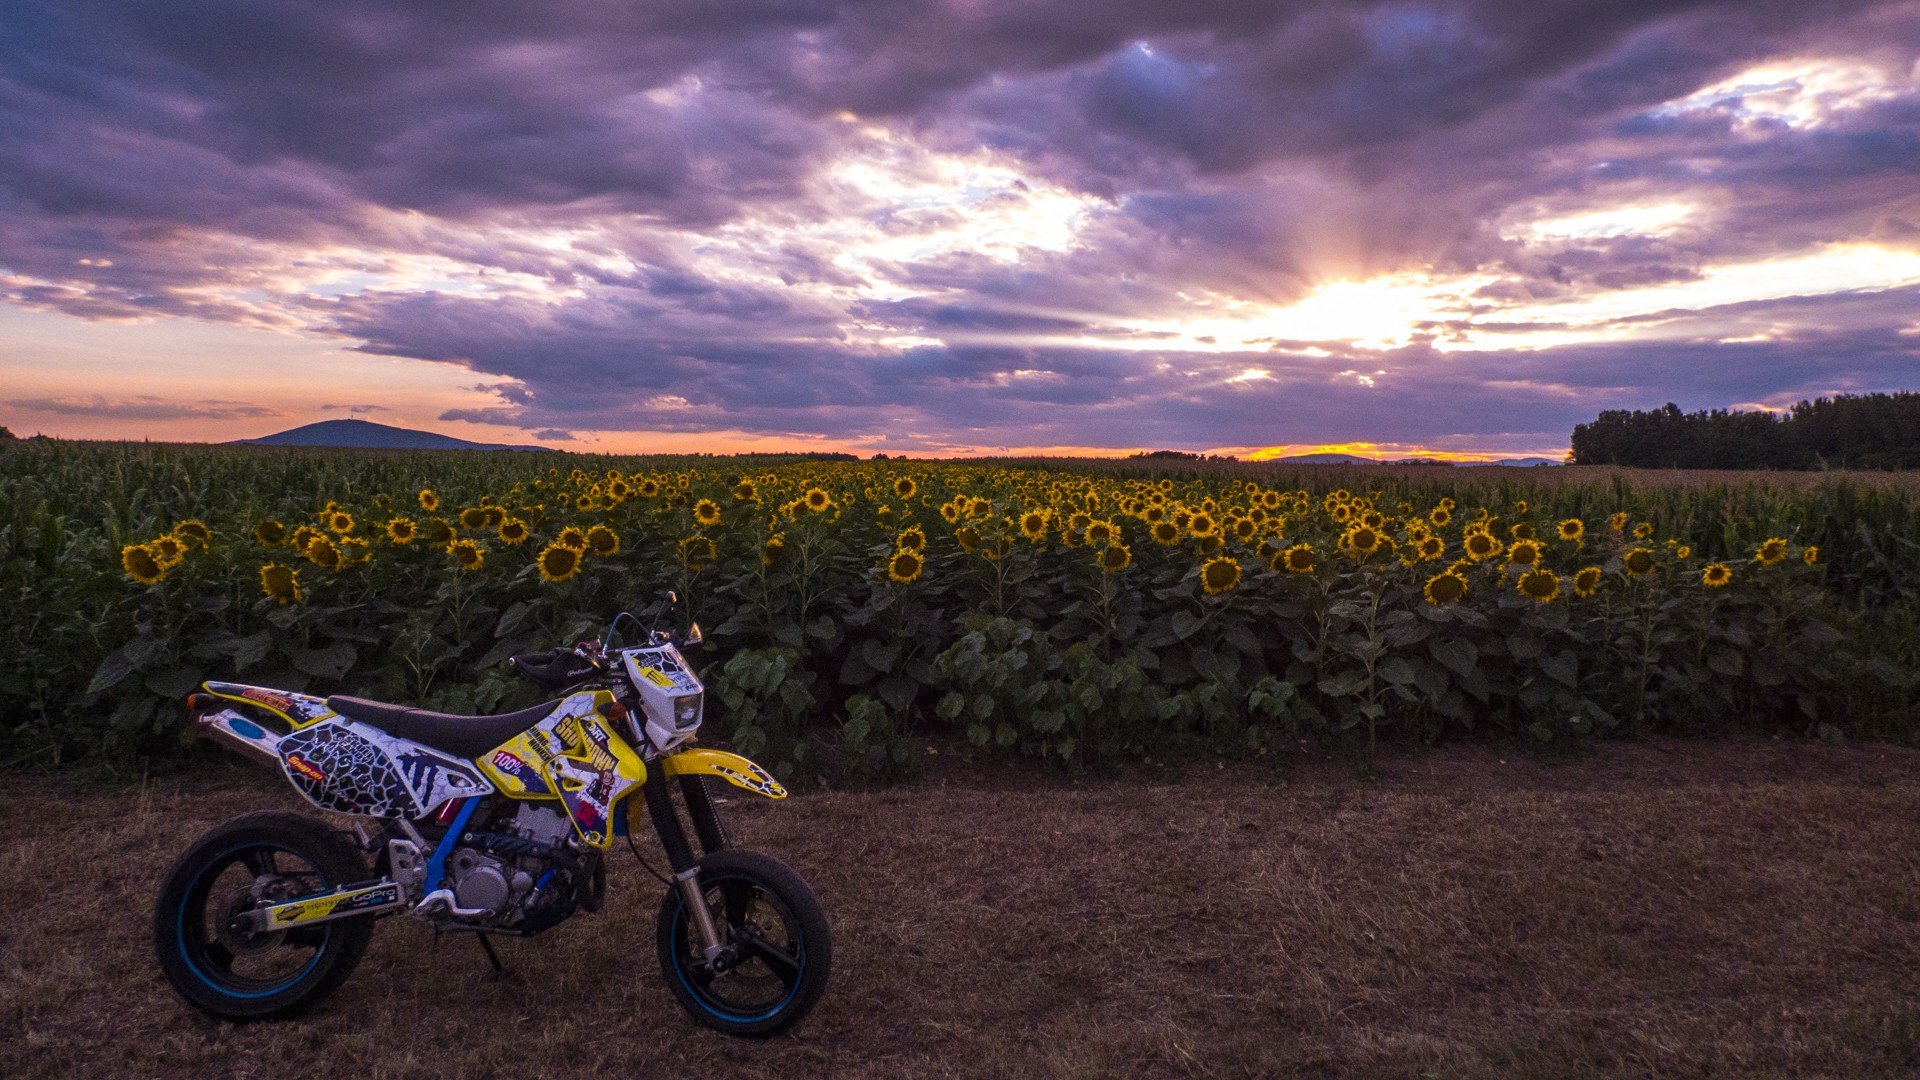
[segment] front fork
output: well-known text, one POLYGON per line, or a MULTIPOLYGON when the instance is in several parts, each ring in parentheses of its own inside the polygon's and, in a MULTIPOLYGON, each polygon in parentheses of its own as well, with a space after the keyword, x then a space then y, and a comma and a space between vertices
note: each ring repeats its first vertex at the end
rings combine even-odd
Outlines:
MULTIPOLYGON (((712 967, 729 945, 715 924, 699 883, 699 865, 674 807, 660 762, 648 762, 648 777, 642 789, 650 817, 672 869, 674 882, 689 912, 700 944, 702 966, 712 967)), ((701 776, 683 775, 678 780, 703 853, 710 854, 726 847, 726 837, 711 796, 701 776)))

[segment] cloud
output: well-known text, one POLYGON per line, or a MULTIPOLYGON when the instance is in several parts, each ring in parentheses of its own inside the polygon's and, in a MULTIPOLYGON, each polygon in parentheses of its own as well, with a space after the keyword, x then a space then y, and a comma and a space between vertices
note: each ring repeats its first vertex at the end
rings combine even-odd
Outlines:
POLYGON ((211 400, 184 403, 146 395, 114 400, 97 395, 42 397, 10 400, 7 405, 24 411, 62 415, 138 420, 269 418, 290 415, 282 410, 243 402, 211 400))
MULTIPOLYGON (((123 0, 23 5, 0 52, 0 301, 93 319, 191 318, 331 337, 364 352, 465 368, 498 403, 448 410, 441 418, 523 429, 552 442, 576 432, 650 430, 868 439, 891 450, 1003 445, 1206 446, 1562 435, 1602 405, 1765 401, 1803 387, 1889 388, 1912 378, 1912 293, 1898 280, 1811 279, 1761 294, 1708 290, 1735 268, 1802 267, 1824 250, 1920 251, 1920 10, 1904 0, 1834 2, 1814 21, 1785 0, 1552 6, 1511 0, 1283 5, 1264 2, 966 4, 609 5, 575 0, 471 12, 364 2, 215 5, 205 16, 218 32, 186 33, 173 15, 123 0), (1602 318, 1630 298, 1695 298, 1602 318)), ((257 406, 51 396, 77 416, 257 406)))

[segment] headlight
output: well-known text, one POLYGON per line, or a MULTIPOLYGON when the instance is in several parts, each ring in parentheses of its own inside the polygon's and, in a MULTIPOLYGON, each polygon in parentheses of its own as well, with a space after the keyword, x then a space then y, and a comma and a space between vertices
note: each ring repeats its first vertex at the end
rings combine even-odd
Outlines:
POLYGON ((697 693, 674 698, 674 709, 675 725, 678 730, 685 731, 698 726, 701 721, 704 693, 697 693))

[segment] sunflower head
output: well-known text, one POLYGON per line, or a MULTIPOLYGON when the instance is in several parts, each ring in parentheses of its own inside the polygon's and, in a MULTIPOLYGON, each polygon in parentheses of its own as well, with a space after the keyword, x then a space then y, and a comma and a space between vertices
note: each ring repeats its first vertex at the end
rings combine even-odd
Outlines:
POLYGON ((478 569, 484 563, 484 552, 475 541, 468 539, 459 539, 449 544, 448 551, 463 570, 470 571, 478 569))
POLYGON ((715 561, 717 554, 715 546, 710 538, 702 536, 690 536, 681 540, 679 546, 681 563, 689 569, 697 572, 715 561))
POLYGON ((1498 556, 1503 551, 1503 545, 1490 534, 1484 531, 1475 531, 1467 534, 1463 542, 1463 549, 1470 559, 1477 562, 1498 556))
POLYGON ((1609 530, 1615 533, 1621 533, 1625 531, 1628 519, 1627 513, 1623 511, 1612 514, 1608 520, 1609 530))
POLYGON ((1677 559, 1684 560, 1689 559, 1692 554, 1692 548, 1688 545, 1678 545, 1674 550, 1674 554, 1677 559))
POLYGON ((1294 545, 1279 554, 1276 558, 1280 568, 1293 573, 1310 573, 1315 569, 1314 552, 1311 544, 1302 542, 1294 545))
POLYGON ((1438 559, 1444 556, 1446 545, 1444 540, 1437 536, 1428 535, 1418 541, 1415 547, 1419 559, 1423 561, 1438 559))
POLYGON ((509 545, 517 545, 527 540, 530 534, 529 527, 525 521, 515 518, 508 518, 501 523, 496 532, 501 541, 509 545))
POLYGON ((348 537, 340 540, 339 545, 342 565, 371 562, 371 543, 364 539, 348 537))
POLYGON ((436 492, 430 488, 426 488, 419 491, 417 498, 422 509, 429 512, 437 510, 440 500, 436 492))
POLYGON ((543 548, 535 560, 542 580, 552 583, 562 582, 574 576, 581 566, 582 550, 563 545, 556 541, 543 548))
POLYGON ((895 552, 887 564, 887 576, 891 581, 903 584, 910 583, 920 576, 924 568, 924 559, 918 551, 901 549, 895 552))
POLYGON ((1726 586, 1732 579, 1732 570, 1723 563, 1715 562, 1703 567, 1701 579, 1704 585, 1711 588, 1718 588, 1726 586))
POLYGON ((1788 545, 1786 540, 1777 537, 1766 540, 1756 549, 1755 560, 1765 566, 1773 566, 1778 564, 1786 558, 1788 545))
POLYGON ((388 521, 385 528, 388 539, 396 545, 403 545, 410 544, 416 537, 418 530, 415 522, 411 519, 403 517, 395 517, 388 521))
POLYGON ((763 542, 761 556, 763 565, 771 567, 779 562, 784 554, 784 535, 776 533, 763 542))
POLYGON ((894 489, 898 497, 905 499, 911 499, 917 492, 917 484, 911 477, 902 477, 895 481, 894 489))
POLYGON ((317 535, 308 541, 303 553, 310 562, 325 569, 336 569, 342 564, 342 557, 339 548, 325 535, 317 535))
POLYGON ((1429 512, 1428 519, 1434 527, 1439 527, 1443 528, 1450 524, 1452 517, 1452 513, 1450 509, 1444 506, 1437 506, 1429 512))
POLYGON ((268 519, 257 523, 253 528, 252 533, 257 543, 263 547, 277 547, 286 540, 286 529, 282 523, 273 519, 268 519))
POLYGON ((1809 546, 1803 549, 1801 558, 1804 564, 1810 566, 1816 565, 1819 558, 1819 548, 1816 546, 1809 546))
POLYGON ((431 517, 421 524, 418 536, 427 543, 436 547, 442 547, 451 542, 455 534, 453 527, 444 517, 431 517))
POLYGON ((121 565, 129 578, 144 586, 152 586, 166 577, 167 568, 160 560, 150 545, 136 544, 124 546, 121 552, 121 565))
POLYGON ((587 530, 585 538, 587 549, 598 557, 607 557, 618 553, 621 548, 621 540, 617 533, 611 528, 603 524, 596 524, 587 530))
POLYGON ((649 477, 641 481, 638 488, 639 494, 644 498, 655 498, 661 493, 661 485, 656 479, 649 477))
POLYGON ((1426 582, 1422 593, 1427 602, 1436 605, 1444 605, 1457 602, 1465 598, 1468 592, 1468 582, 1465 577, 1451 570, 1447 570, 1435 575, 1426 582))
POLYGON ((1342 545, 1355 554, 1361 556, 1369 555, 1380 549, 1384 538, 1380 531, 1363 523, 1356 526, 1346 532, 1342 539, 1342 545))
POLYGON ((1096 520, 1090 522, 1086 527, 1083 534, 1086 541, 1090 546, 1099 546, 1111 543, 1116 539, 1116 531, 1112 523, 1104 520, 1096 520))
POLYGON ((1602 569, 1597 566, 1588 566, 1576 572, 1573 579, 1573 591, 1576 597, 1585 598, 1595 595, 1602 579, 1602 569))
POLYGON ((1581 519, 1570 518, 1560 522, 1557 528, 1558 535, 1562 540, 1574 542, 1580 541, 1584 536, 1584 523, 1581 519))
POLYGON ((896 546, 899 550, 919 553, 924 551, 927 541, 926 534, 917 524, 899 532, 896 538, 896 546))
POLYGON ((483 517, 482 528, 497 530, 506 518, 506 513, 503 507, 492 504, 482 507, 483 517))
POLYGON ((1045 537, 1047 530, 1047 517, 1043 512, 1035 510, 1023 513, 1019 522, 1019 527, 1022 534, 1029 540, 1037 543, 1045 537))
POLYGON ((1636 539, 1644 541, 1649 539, 1653 536, 1654 528, 1652 524, 1648 522, 1642 522, 1634 527, 1633 531, 1633 535, 1636 539))
POLYGON ((1131 559, 1130 549, 1122 543, 1112 542, 1099 555, 1100 564, 1106 573, 1117 573, 1130 565, 1131 559))
POLYGON ((587 533, 574 526, 567 526, 561 530, 554 542, 579 552, 585 552, 588 546, 587 533))
POLYGON ((1517 587, 1521 593, 1541 602, 1549 602, 1560 596, 1560 580, 1553 571, 1542 568, 1535 568, 1520 576, 1517 587))
POLYGON ((1200 576, 1201 583, 1206 593, 1217 594, 1229 591, 1236 587, 1241 577, 1241 568, 1237 560, 1225 556, 1212 559, 1203 565, 1200 576))
POLYGON ((171 531, 173 536, 188 546, 204 548, 210 539, 210 528, 202 521, 189 519, 176 524, 171 531))
POLYGON ((752 481, 743 479, 733 487, 733 495, 737 501, 751 502, 756 500, 758 495, 757 489, 752 481))
POLYGON ((963 509, 955 502, 949 502, 940 506, 940 513, 943 519, 950 524, 956 523, 962 515, 963 509))
POLYGON ((693 510, 695 520, 703 526, 710 526, 717 525, 721 519, 720 507, 710 499, 700 499, 695 504, 693 510))
POLYGON ((1153 539, 1158 543, 1164 546, 1172 546, 1178 543, 1180 536, 1179 527, 1169 520, 1164 519, 1153 523, 1149 531, 1153 539))
POLYGON ((1640 576, 1651 573, 1656 567, 1654 552, 1648 547, 1636 547, 1627 551, 1622 557, 1623 566, 1631 575, 1640 576))
POLYGON ((1197 537, 1205 537, 1213 535, 1217 525, 1212 515, 1203 511, 1191 515, 1186 524, 1188 531, 1197 537))
POLYGON ((487 515, 485 508, 475 506, 462 509, 459 515, 461 527, 470 531, 475 531, 485 527, 487 515))
POLYGON ((183 560, 187 550, 186 545, 172 535, 163 535, 149 542, 148 547, 163 567, 170 568, 178 564, 183 560))
POLYGON ((346 534, 353 531, 355 524, 354 519, 351 514, 343 510, 333 510, 325 515, 324 522, 327 528, 335 534, 346 534))
POLYGON ((1508 551, 1508 560, 1510 564, 1521 566, 1534 566, 1538 564, 1541 554, 1541 547, 1536 541, 1528 539, 1522 539, 1515 542, 1508 551))
POLYGON ((970 525, 964 525, 955 530, 955 540, 964 552, 973 553, 979 548, 981 541, 981 536, 977 529, 970 525))
POLYGON ((816 512, 826 511, 832 504, 831 496, 823 489, 815 487, 809 489, 804 496, 804 502, 807 509, 816 512))
POLYGON ((271 563, 260 568, 260 581, 263 595, 282 605, 303 600, 303 592, 300 584, 297 570, 289 566, 271 563))

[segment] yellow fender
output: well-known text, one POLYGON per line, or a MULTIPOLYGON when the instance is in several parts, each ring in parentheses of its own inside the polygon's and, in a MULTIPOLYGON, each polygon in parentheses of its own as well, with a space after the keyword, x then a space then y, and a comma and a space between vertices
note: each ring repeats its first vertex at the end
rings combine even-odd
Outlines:
POLYGON ((751 761, 739 755, 711 749, 686 749, 661 758, 665 776, 702 775, 708 774, 720 776, 735 786, 775 800, 787 797, 787 791, 766 771, 751 761))

